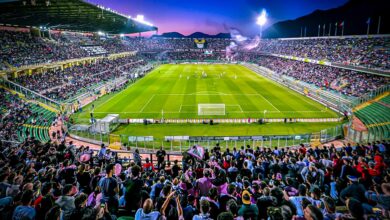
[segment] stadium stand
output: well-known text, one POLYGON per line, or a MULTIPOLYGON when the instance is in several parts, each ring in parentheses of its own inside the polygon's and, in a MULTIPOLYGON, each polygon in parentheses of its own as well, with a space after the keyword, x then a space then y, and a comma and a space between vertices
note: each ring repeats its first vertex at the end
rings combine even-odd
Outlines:
MULTIPOLYGON (((75 58, 79 58, 87 56, 87 53, 83 50, 76 44, 68 43, 59 43, 45 39, 37 37, 31 36, 30 32, 11 31, 5 30, 0 30, 0 43, 2 46, 0 57, 1 63, 6 63, 14 67, 18 67, 28 65, 43 63, 48 63, 56 61, 70 59, 75 58)), ((3 69, 8 66, 3 65, 3 69)))
POLYGON ((319 38, 309 39, 289 39, 267 40, 262 40, 256 49, 259 53, 260 52, 289 55, 306 58, 311 58, 317 60, 326 60, 334 62, 366 67, 367 68, 379 69, 388 71, 390 68, 388 45, 390 42, 390 37, 374 37, 370 38, 366 37, 354 37, 346 38, 327 38, 323 39, 319 38))
POLYGON ((359 73, 355 71, 308 63, 270 56, 254 56, 257 58, 251 60, 262 66, 270 69, 276 72, 276 73, 292 77, 295 79, 310 83, 322 88, 329 89, 339 92, 345 95, 358 97, 385 85, 389 83, 389 77, 371 75, 369 74, 359 73))
POLYGON ((26 138, 33 137, 39 141, 46 142, 50 141, 49 128, 52 124, 53 120, 56 116, 55 113, 45 109, 36 104, 27 102, 22 99, 17 95, 11 93, 4 89, 0 88, 1 94, 1 100, 5 100, 1 104, 0 109, 1 107, 1 126, 0 139, 10 141, 18 141, 23 142, 26 138))
POLYGON ((376 102, 374 102, 363 108, 356 111, 355 110, 355 115, 364 123, 369 130, 374 130, 374 129, 379 131, 378 133, 383 135, 383 137, 389 137, 390 135, 390 96, 388 95, 376 102))
POLYGON ((55 100, 65 100, 76 95, 85 90, 88 90, 97 85, 116 78, 122 75, 124 71, 121 67, 125 66, 128 68, 135 68, 144 64, 145 64, 142 60, 137 57, 127 56, 129 57, 119 58, 114 60, 106 58, 101 60, 99 60, 94 63, 70 67, 63 70, 50 71, 40 74, 27 75, 21 76, 15 79, 16 82, 21 84, 21 85, 55 100))
POLYGON ((85 50, 88 54, 88 55, 93 56, 98 55, 107 54, 107 52, 103 47, 99 46, 81 46, 81 48, 85 50))

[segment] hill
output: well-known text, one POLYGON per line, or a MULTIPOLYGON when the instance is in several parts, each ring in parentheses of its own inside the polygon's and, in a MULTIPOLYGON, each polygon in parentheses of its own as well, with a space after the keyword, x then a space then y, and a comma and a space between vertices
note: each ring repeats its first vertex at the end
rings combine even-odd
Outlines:
POLYGON ((379 17, 381 15, 381 25, 380 34, 390 33, 390 16, 388 16, 389 7, 387 0, 351 0, 340 7, 327 10, 317 10, 307 15, 298 18, 294 20, 289 20, 276 23, 264 31, 263 37, 268 38, 293 37, 299 37, 301 34, 301 28, 306 27, 307 32, 306 36, 318 36, 318 25, 321 25, 321 37, 323 34, 323 25, 325 24, 326 28, 325 30, 326 36, 329 32, 329 25, 331 25, 331 36, 335 34, 335 23, 338 23, 338 35, 341 35, 341 28, 339 25, 344 20, 344 35, 357 35, 366 34, 367 30, 367 23, 368 18, 371 18, 370 31, 371 34, 376 34, 379 17))

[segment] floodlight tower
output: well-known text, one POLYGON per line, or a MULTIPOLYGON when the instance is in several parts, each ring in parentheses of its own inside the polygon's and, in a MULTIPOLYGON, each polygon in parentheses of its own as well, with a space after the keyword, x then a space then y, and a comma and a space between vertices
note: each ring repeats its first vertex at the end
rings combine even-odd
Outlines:
POLYGON ((260 27, 260 38, 262 38, 262 32, 264 24, 268 21, 267 20, 266 15, 267 17, 266 11, 267 10, 263 9, 260 15, 257 19, 257 22, 256 22, 260 27))

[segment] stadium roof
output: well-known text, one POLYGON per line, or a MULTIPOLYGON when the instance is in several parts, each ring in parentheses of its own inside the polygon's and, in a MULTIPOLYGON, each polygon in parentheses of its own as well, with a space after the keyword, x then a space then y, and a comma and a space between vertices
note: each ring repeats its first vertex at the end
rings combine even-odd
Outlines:
POLYGON ((98 32, 99 31, 111 34, 124 34, 144 32, 157 30, 158 28, 135 20, 131 18, 100 6, 89 3, 82 0, 0 0, 0 24, 7 25, 15 25, 25 27, 39 27, 41 26, 53 29, 59 29, 75 31, 94 32, 98 32))

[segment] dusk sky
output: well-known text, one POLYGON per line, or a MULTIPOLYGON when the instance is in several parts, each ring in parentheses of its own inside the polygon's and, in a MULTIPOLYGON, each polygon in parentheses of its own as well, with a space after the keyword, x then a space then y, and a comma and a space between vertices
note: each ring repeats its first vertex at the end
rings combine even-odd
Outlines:
POLYGON ((256 26, 256 18, 264 7, 267 11, 269 20, 266 26, 281 20, 293 19, 309 13, 317 9, 329 9, 343 5, 347 0, 89 0, 88 2, 99 4, 117 11, 134 17, 138 14, 144 15, 146 21, 150 22, 159 28, 159 33, 172 32, 176 31, 186 35, 198 31, 210 34, 216 34, 222 32, 229 32, 229 28, 236 28, 246 35, 253 35, 259 33, 259 27, 256 26))

